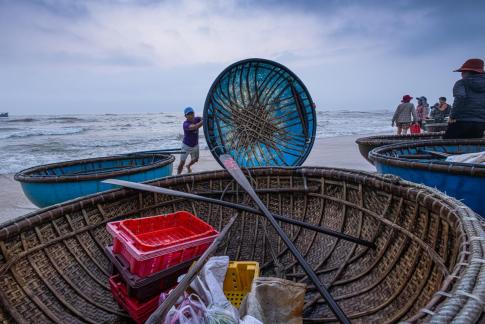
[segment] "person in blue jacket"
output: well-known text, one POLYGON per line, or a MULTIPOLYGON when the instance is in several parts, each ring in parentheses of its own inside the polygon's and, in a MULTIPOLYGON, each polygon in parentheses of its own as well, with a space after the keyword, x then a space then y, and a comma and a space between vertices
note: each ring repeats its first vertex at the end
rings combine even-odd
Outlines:
POLYGON ((453 90, 454 101, 452 107, 450 115, 448 128, 443 138, 449 139, 472 138, 482 138, 485 130, 485 80, 484 61, 480 59, 469 59, 458 69, 453 72, 461 72, 462 78, 455 83, 453 90))

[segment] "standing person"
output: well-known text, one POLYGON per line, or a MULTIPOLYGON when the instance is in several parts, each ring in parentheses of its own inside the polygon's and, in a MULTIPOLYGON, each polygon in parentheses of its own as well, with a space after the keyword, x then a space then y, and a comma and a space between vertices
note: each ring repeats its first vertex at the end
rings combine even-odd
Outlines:
POLYGON ((186 166, 189 173, 191 173, 191 166, 198 162, 199 156, 199 147, 198 143, 199 133, 199 128, 202 127, 202 118, 196 117, 194 111, 192 107, 188 107, 184 109, 184 114, 186 119, 183 124, 184 136, 182 146, 182 150, 183 152, 180 157, 180 162, 177 170, 177 174, 181 174, 185 163, 188 156, 190 153, 191 160, 187 166, 186 166))
POLYGON ((462 79, 458 80, 453 87, 453 92, 454 100, 450 115, 448 128, 443 137, 447 139, 456 138, 482 138, 485 130, 485 80, 484 61, 480 59, 469 59, 458 69, 453 72, 461 72, 462 79))
POLYGON ((397 127, 397 135, 406 134, 412 122, 416 122, 417 119, 415 107, 411 102, 412 97, 408 95, 404 95, 401 102, 397 107, 392 120, 392 127, 395 123, 397 127), (412 115, 412 120, 410 119, 412 115))
POLYGON ((431 118, 435 119, 438 122, 440 122, 450 115, 451 107, 446 101, 446 97, 440 97, 439 99, 439 103, 435 104, 435 106, 433 106, 433 110, 431 114, 431 118))
POLYGON ((427 102, 427 98, 423 96, 417 98, 418 104, 416 108, 417 120, 418 123, 421 128, 422 126, 422 122, 426 119, 428 118, 429 112, 429 105, 427 102))

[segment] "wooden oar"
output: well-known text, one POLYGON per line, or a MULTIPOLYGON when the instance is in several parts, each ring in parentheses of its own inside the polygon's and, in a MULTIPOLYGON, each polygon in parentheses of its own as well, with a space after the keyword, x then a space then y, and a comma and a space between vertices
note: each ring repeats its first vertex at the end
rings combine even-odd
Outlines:
POLYGON ((350 323, 350 321, 323 284, 297 248, 278 224, 273 216, 266 206, 260 199, 245 176, 244 175, 236 161, 229 154, 222 154, 219 158, 228 172, 235 180, 247 193, 253 200, 266 217, 285 244, 299 263, 328 305, 337 318, 342 323, 350 323))
POLYGON ((422 152, 438 157, 442 158, 446 158, 455 154, 445 153, 447 152, 441 152, 429 150, 427 150, 423 149, 418 151, 422 152))
POLYGON ((398 156, 399 158, 412 159, 436 159, 436 156, 429 154, 399 154, 398 156))
POLYGON ((181 154, 183 153, 182 149, 178 148, 174 148, 172 149, 165 149, 155 150, 139 151, 127 153, 119 154, 116 156, 129 156, 141 154, 181 154))
MULTIPOLYGON (((114 179, 108 179, 101 182, 134 189, 168 195, 183 198, 211 203, 227 207, 245 211, 250 213, 263 215, 261 210, 245 205, 198 195, 166 188, 122 180, 114 179)), ((372 242, 341 233, 325 227, 321 227, 287 217, 277 215, 273 215, 274 218, 280 221, 318 232, 324 234, 372 248, 375 248, 375 244, 372 242)))
POLYGON ((169 310, 170 310, 177 300, 188 287, 195 277, 203 267, 209 257, 215 252, 229 230, 234 223, 239 213, 232 217, 209 247, 189 270, 182 280, 163 302, 152 314, 145 323, 148 324, 157 324, 162 323, 169 310))

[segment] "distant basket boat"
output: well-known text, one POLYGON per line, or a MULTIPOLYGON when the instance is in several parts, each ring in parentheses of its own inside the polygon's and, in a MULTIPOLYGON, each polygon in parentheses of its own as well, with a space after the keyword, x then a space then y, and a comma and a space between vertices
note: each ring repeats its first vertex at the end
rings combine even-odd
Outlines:
MULTIPOLYGON (((485 295, 485 234, 475 213, 458 201, 430 188, 365 172, 303 167, 299 168, 261 168, 248 170, 257 192, 272 212, 329 228, 376 243, 374 249, 286 224, 281 225, 353 323, 393 323, 398 321, 475 323, 483 319, 482 312, 485 295)), ((112 241, 105 224, 113 220, 171 213, 175 210, 190 211, 220 230, 234 214, 234 210, 205 202, 192 201, 152 193, 121 189, 95 195, 38 211, 15 220, 0 229, 0 320, 5 323, 45 322, 62 323, 128 323, 127 314, 118 306, 107 286, 110 262, 102 249, 112 241)), ((278 274, 291 280, 309 283, 299 264, 262 217, 246 212, 239 216, 217 254, 229 255, 232 260, 253 260, 260 263, 262 276, 274 276, 278 274)), ((245 202, 247 195, 224 170, 165 178, 151 183, 157 186, 202 194, 234 202, 245 202)), ((308 285, 303 313, 305 322, 336 322, 334 315, 313 286, 308 285)))
POLYGON ((19 181, 25 194, 31 202, 40 207, 44 207, 63 202, 69 200, 114 188, 114 186, 100 182, 105 179, 112 178, 122 179, 135 182, 141 182, 155 179, 171 175, 175 158, 171 155, 163 154, 150 154, 137 154, 126 156, 118 156, 95 158, 56 163, 38 166, 21 171, 15 175, 15 180, 19 181))
POLYGON ((398 143, 408 141, 417 141, 435 139, 440 139, 445 132, 437 132, 435 133, 422 133, 418 134, 396 135, 382 135, 366 137, 363 137, 356 140, 359 150, 361 154, 368 162, 373 163, 368 156, 370 151, 375 148, 386 145, 398 143))
POLYGON ((8 112, 0 112, 0 117, 8 117, 8 115, 9 117, 8 112))
POLYGON ((485 165, 478 164, 447 162, 436 157, 452 154, 481 152, 485 150, 485 139, 464 139, 462 140, 435 140, 416 142, 408 142, 376 148, 370 152, 369 156, 374 163, 378 172, 394 174, 404 179, 436 188, 449 195, 461 200, 483 217, 485 217, 485 165))
POLYGON ((433 122, 423 123, 423 129, 427 131, 428 132, 442 132, 446 131, 448 127, 448 123, 446 122, 439 123, 433 122))

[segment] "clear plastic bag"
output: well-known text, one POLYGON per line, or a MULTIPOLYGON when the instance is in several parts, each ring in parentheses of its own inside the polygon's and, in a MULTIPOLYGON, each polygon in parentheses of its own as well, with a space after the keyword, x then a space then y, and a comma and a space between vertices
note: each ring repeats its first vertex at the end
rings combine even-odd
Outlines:
MULTIPOLYGON (((204 324, 206 323, 205 319, 207 314, 207 309, 203 302, 201 301, 200 297, 195 294, 189 294, 185 293, 183 299, 174 307, 169 311, 164 321, 165 324, 204 324)), ((163 294, 160 299, 162 303, 167 295, 163 294)))
POLYGON ((200 296, 207 306, 206 317, 207 323, 214 324, 235 324, 239 323, 239 313, 235 307, 228 301, 223 291, 223 284, 229 262, 229 257, 225 256, 217 256, 209 259, 198 275, 191 284, 191 288, 200 296))
MULTIPOLYGON (((167 324, 235 324, 239 324, 239 313, 227 299, 224 294, 222 286, 230 259, 226 256, 224 257, 213 257, 208 260, 206 264, 191 284, 191 287, 196 294, 190 294, 185 293, 176 303, 169 312, 166 317, 164 323, 167 324)), ((160 297, 160 304, 167 298, 168 294, 163 293, 160 297)), ((245 323, 251 324, 260 323, 253 321, 249 318, 245 323)))

